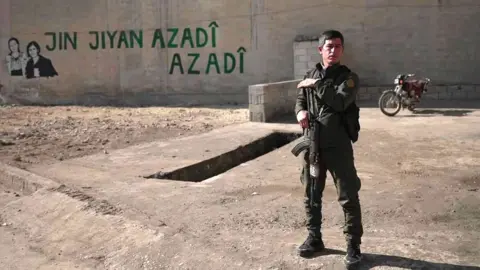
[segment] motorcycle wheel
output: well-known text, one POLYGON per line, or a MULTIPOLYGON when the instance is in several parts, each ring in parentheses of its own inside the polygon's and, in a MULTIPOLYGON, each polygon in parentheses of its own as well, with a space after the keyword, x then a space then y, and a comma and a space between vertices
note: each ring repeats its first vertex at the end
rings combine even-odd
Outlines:
POLYGON ((379 99, 378 105, 382 113, 387 116, 395 116, 401 110, 402 106, 400 97, 396 95, 396 93, 392 90, 385 90, 381 95, 379 99), (394 108, 393 112, 389 112, 386 110, 386 106, 387 102, 389 103, 393 102, 396 106, 394 108))

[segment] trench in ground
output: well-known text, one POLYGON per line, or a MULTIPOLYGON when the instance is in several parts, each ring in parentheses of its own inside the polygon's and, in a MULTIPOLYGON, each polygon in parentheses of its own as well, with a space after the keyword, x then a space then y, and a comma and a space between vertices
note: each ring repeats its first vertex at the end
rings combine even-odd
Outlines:
POLYGON ((168 172, 159 172, 145 177, 148 178, 183 181, 199 182, 223 173, 241 164, 259 157, 283 146, 295 140, 301 136, 301 133, 277 132, 273 132, 266 136, 244 145, 240 146, 233 150, 203 161, 181 168, 168 172))

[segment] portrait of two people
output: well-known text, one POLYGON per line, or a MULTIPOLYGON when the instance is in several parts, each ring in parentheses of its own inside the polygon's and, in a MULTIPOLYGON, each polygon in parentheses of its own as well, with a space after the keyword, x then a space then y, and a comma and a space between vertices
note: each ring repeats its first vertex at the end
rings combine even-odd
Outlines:
POLYGON ((51 77, 58 76, 58 74, 52 63, 52 61, 41 54, 41 46, 35 41, 29 42, 26 47, 26 53, 22 52, 20 48, 20 43, 18 39, 14 37, 11 37, 8 42, 9 53, 6 57, 7 70, 11 76, 21 76, 28 79, 43 77, 51 77))

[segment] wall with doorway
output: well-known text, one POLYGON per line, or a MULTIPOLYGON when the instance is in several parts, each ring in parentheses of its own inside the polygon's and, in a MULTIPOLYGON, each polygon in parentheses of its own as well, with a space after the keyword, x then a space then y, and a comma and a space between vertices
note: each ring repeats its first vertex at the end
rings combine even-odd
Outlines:
POLYGON ((318 1, 312 0, 297 1, 289 0, 211 1, 189 0, 127 0, 101 1, 45 0, 40 3, 23 0, 3 0, 0 4, 0 85, 0 101, 27 104, 77 104, 144 105, 248 103, 248 85, 295 79, 295 38, 300 35, 317 35, 327 28, 334 28, 344 32, 346 39, 346 63, 359 74, 364 85, 373 86, 389 84, 398 72, 418 73, 430 77, 434 83, 445 85, 480 85, 480 78, 475 71, 480 58, 477 47, 480 42, 480 17, 476 16, 480 3, 474 0, 453 1, 357 0, 318 1), (10 49, 16 50, 16 42, 23 56, 11 55, 10 49))

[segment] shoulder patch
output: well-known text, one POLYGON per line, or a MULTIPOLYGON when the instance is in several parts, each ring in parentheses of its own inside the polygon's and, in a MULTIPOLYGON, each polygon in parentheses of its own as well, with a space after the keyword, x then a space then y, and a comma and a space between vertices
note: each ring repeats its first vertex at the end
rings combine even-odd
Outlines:
POLYGON ((353 79, 351 78, 349 78, 346 83, 349 88, 351 88, 355 86, 355 83, 353 79))

